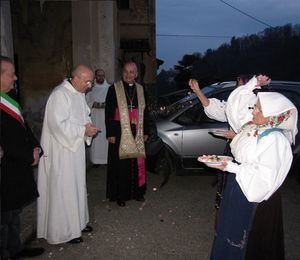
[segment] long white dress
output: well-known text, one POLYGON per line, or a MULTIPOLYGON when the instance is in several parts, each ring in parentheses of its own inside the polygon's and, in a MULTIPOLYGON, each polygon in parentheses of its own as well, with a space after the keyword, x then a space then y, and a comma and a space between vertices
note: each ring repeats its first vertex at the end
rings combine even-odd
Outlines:
POLYGON ((109 85, 105 79, 104 84, 99 84, 95 83, 95 84, 91 91, 87 93, 86 97, 87 103, 91 110, 91 115, 92 121, 96 126, 102 130, 93 138, 91 147, 90 148, 90 161, 94 164, 107 164, 108 142, 106 138, 105 117, 105 108, 92 108, 94 102, 103 103, 105 102, 106 97, 109 85))
MULTIPOLYGON (((40 160, 38 172, 38 190, 40 194, 37 203, 37 237, 46 239, 51 244, 63 243, 81 236, 81 232, 85 227, 89 220, 86 185, 85 139, 85 124, 91 121, 89 117, 90 110, 86 103, 85 95, 75 90, 69 81, 65 80, 58 86, 53 91, 48 100, 46 107, 41 140, 41 145, 44 151, 44 155, 40 160)), ((89 137, 86 141, 90 142, 89 137)))

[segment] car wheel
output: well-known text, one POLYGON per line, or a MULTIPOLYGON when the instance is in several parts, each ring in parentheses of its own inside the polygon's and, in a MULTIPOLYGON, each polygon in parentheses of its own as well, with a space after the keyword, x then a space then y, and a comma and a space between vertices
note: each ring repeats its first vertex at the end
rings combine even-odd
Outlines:
POLYGON ((157 157, 159 158, 157 162, 156 171, 163 176, 163 180, 161 184, 161 187, 165 185, 169 180, 169 179, 172 174, 176 174, 177 169, 174 157, 172 154, 172 152, 165 144, 164 147, 160 152, 159 156, 157 157))

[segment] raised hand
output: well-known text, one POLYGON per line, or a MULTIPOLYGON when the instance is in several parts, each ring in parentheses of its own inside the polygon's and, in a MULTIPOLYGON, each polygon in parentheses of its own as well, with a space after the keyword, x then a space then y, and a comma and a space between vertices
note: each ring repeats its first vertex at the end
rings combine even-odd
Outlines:
POLYGON ((204 107, 208 106, 209 105, 209 101, 202 91, 201 90, 199 85, 197 81, 198 80, 192 79, 190 79, 188 84, 189 84, 190 87, 197 96, 204 107))
POLYGON ((257 79, 257 83, 256 87, 261 88, 259 87, 264 86, 270 84, 271 80, 272 79, 268 77, 268 76, 260 74, 261 75, 259 75, 255 78, 257 79))
POLYGON ((190 88, 195 92, 201 91, 200 88, 199 84, 198 84, 197 80, 194 79, 190 79, 188 85, 189 83, 190 88))

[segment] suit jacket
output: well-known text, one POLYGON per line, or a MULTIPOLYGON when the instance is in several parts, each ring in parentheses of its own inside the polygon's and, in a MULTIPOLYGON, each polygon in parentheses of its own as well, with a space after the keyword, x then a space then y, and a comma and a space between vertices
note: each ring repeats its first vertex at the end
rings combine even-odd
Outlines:
POLYGON ((33 155, 33 149, 40 146, 33 134, 31 130, 27 125, 23 126, 22 124, 1 109, 1 136, 0 143, 3 150, 3 156, 1 160, 1 211, 5 211, 17 209, 20 209, 34 201, 38 197, 38 193, 36 183, 34 177, 32 164, 34 160, 33 155))

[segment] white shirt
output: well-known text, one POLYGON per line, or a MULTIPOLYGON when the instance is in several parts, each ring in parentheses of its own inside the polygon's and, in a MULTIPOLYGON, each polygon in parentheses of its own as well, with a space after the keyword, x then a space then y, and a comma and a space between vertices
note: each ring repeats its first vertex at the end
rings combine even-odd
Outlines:
POLYGON ((251 202, 260 202, 267 199, 281 186, 289 171, 293 157, 290 143, 283 133, 279 132, 272 132, 257 141, 257 137, 249 134, 248 127, 235 137, 230 144, 232 153, 239 164, 231 162, 229 161, 225 170, 236 174, 236 179, 246 198, 251 202))
POLYGON ((238 133, 243 125, 248 122, 252 119, 252 110, 248 107, 253 107, 256 103, 257 99, 256 95, 252 91, 254 90, 257 83, 256 77, 254 77, 243 86, 240 86, 233 90, 229 97, 227 102, 212 98, 209 99, 209 105, 203 108, 208 117, 214 119, 218 121, 224 122, 228 121, 232 129, 237 133, 238 133), (230 106, 227 105, 229 102, 230 106), (234 100, 234 102, 231 101, 234 100))
POLYGON ((293 156, 290 144, 287 138, 281 132, 273 132, 263 137, 258 142, 253 133, 249 136, 249 132, 253 132, 251 129, 252 125, 241 131, 243 125, 252 120, 253 116, 252 111, 249 107, 254 107, 257 101, 257 96, 252 92, 255 88, 257 84, 257 80, 254 76, 246 85, 237 87, 230 95, 226 103, 215 99, 210 99, 210 105, 204 109, 208 116, 220 121, 228 121, 231 127, 237 134, 230 144, 231 151, 235 159, 239 164, 229 161, 225 170, 236 174, 236 179, 246 198, 251 202, 260 202, 269 198, 282 184, 287 175, 291 165, 293 156))

